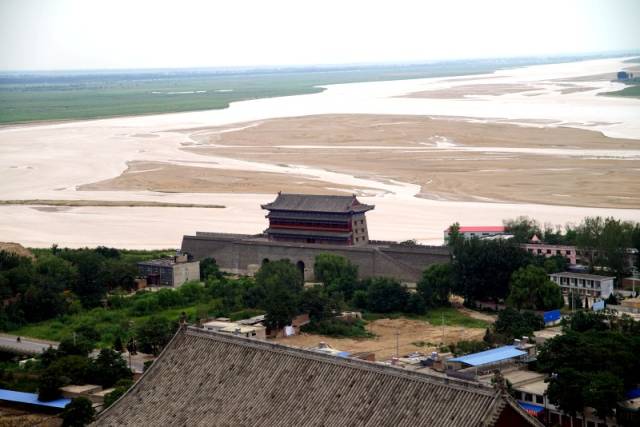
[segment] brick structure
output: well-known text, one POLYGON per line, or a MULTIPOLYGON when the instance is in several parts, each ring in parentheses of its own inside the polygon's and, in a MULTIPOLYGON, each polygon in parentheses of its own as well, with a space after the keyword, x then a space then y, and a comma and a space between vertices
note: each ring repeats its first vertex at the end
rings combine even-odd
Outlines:
POLYGON ((199 261, 189 262, 186 254, 180 254, 173 257, 146 261, 137 263, 139 276, 145 279, 147 286, 164 286, 177 287, 188 281, 199 280, 200 276, 199 261))
POLYGON ((277 197, 273 202, 260 206, 268 211, 269 228, 264 232, 270 241, 318 244, 345 245, 365 245, 369 241, 365 215, 367 211, 374 209, 374 206, 360 203, 355 196, 315 195, 287 194, 279 193, 277 197))
POLYGON ((450 262, 450 254, 448 248, 439 246, 405 245, 388 242, 378 242, 360 246, 311 244, 269 241, 264 235, 249 235, 197 232, 195 236, 183 236, 182 250, 198 260, 209 257, 213 258, 222 271, 243 275, 252 275, 266 262, 284 259, 288 259, 298 267, 306 280, 310 281, 314 279, 314 272, 313 268, 316 256, 323 253, 332 253, 349 259, 353 264, 358 265, 359 278, 380 277, 394 278, 411 284, 419 281, 425 268, 433 264, 450 262))

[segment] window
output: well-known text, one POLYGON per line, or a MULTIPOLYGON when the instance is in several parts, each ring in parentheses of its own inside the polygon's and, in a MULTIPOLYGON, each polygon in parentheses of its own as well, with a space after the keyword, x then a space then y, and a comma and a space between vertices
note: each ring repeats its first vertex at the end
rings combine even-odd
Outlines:
POLYGON ((547 249, 546 252, 547 254, 551 254, 551 249, 547 249))
POLYGON ((532 394, 528 393, 525 393, 524 396, 524 400, 530 402, 534 401, 533 400, 533 398, 532 394))
POLYGON ((587 427, 595 427, 595 422, 591 421, 588 421, 587 423, 587 427))
POLYGON ((541 404, 545 403, 544 402, 544 400, 543 396, 540 395, 536 395, 535 397, 536 403, 541 404))
POLYGON ((540 254, 542 253, 542 250, 541 249, 537 249, 537 253, 540 254))
POLYGON ((560 255, 561 253, 561 251, 560 250, 556 250, 556 255, 560 255))
POLYGON ((565 251, 566 255, 570 255, 571 253, 571 251, 569 250, 567 250, 565 251))
POLYGON ((514 396, 516 400, 522 400, 522 393, 519 391, 514 391, 514 396))

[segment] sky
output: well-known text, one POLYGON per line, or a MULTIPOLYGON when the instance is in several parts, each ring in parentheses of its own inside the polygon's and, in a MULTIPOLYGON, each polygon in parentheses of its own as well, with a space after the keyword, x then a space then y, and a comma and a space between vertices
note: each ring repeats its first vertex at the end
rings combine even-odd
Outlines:
POLYGON ((534 56, 546 56, 614 51, 640 51, 640 0, 387 0, 175 0, 0 0, 0 70, 31 70, 167 68, 414 62, 434 60, 534 56))

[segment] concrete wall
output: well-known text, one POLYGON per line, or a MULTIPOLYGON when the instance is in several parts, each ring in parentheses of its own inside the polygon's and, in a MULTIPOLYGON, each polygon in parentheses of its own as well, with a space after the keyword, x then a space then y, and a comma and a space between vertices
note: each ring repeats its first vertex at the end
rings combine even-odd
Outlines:
POLYGON ((173 266, 173 286, 176 287, 180 286, 186 282, 196 280, 200 280, 200 267, 199 262, 185 262, 183 263, 178 263, 173 266))
POLYGON ((189 253, 197 260, 209 257, 214 258, 221 270, 237 274, 254 274, 265 261, 273 261, 281 259, 288 259, 304 271, 305 280, 314 280, 313 266, 317 255, 321 253, 332 253, 346 258, 359 267, 359 278, 379 277, 389 277, 413 284, 420 279, 423 271, 427 266, 438 263, 445 263, 449 261, 449 250, 444 247, 414 246, 405 246, 389 244, 382 244, 348 247, 343 246, 321 245, 275 242, 253 236, 209 233, 197 233, 196 236, 183 236, 182 251, 189 253))

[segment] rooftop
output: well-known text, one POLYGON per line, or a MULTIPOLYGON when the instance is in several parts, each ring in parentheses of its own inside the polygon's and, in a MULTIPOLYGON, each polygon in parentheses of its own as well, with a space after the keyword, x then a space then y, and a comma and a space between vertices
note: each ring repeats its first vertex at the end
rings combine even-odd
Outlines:
POLYGON ((71 401, 70 399, 63 398, 45 402, 38 399, 38 395, 35 393, 27 393, 4 389, 0 389, 0 400, 17 403, 33 405, 45 407, 64 409, 71 401))
POLYGON ((159 357, 134 386, 113 405, 101 414, 94 425, 207 425, 330 426, 362 426, 375 425, 448 427, 453 426, 494 426, 500 419, 503 424, 509 416, 510 425, 541 426, 538 422, 523 411, 507 393, 473 383, 451 379, 445 379, 353 359, 347 359, 236 336, 207 332, 194 328, 181 328, 159 357))
MULTIPOLYGON (((459 233, 472 232, 505 232, 505 226, 459 226, 459 233)), ((448 228, 444 231, 448 232, 451 228, 448 228)))
POLYGON ((348 196, 326 195, 316 195, 294 194, 279 193, 276 199, 272 202, 261 206, 263 209, 272 210, 315 212, 352 213, 363 213, 374 208, 374 206, 360 203, 357 199, 355 195, 348 196))
POLYGON ((572 278, 578 278, 592 280, 597 280, 616 279, 612 276, 605 276, 589 274, 582 273, 578 273, 565 271, 566 272, 554 273, 548 275, 553 276, 572 278))
POLYGON ((526 352, 518 349, 512 345, 510 346, 505 346, 476 353, 469 354, 464 356, 454 358, 447 360, 450 362, 458 362, 472 366, 479 366, 494 363, 505 360, 526 355, 526 352))

